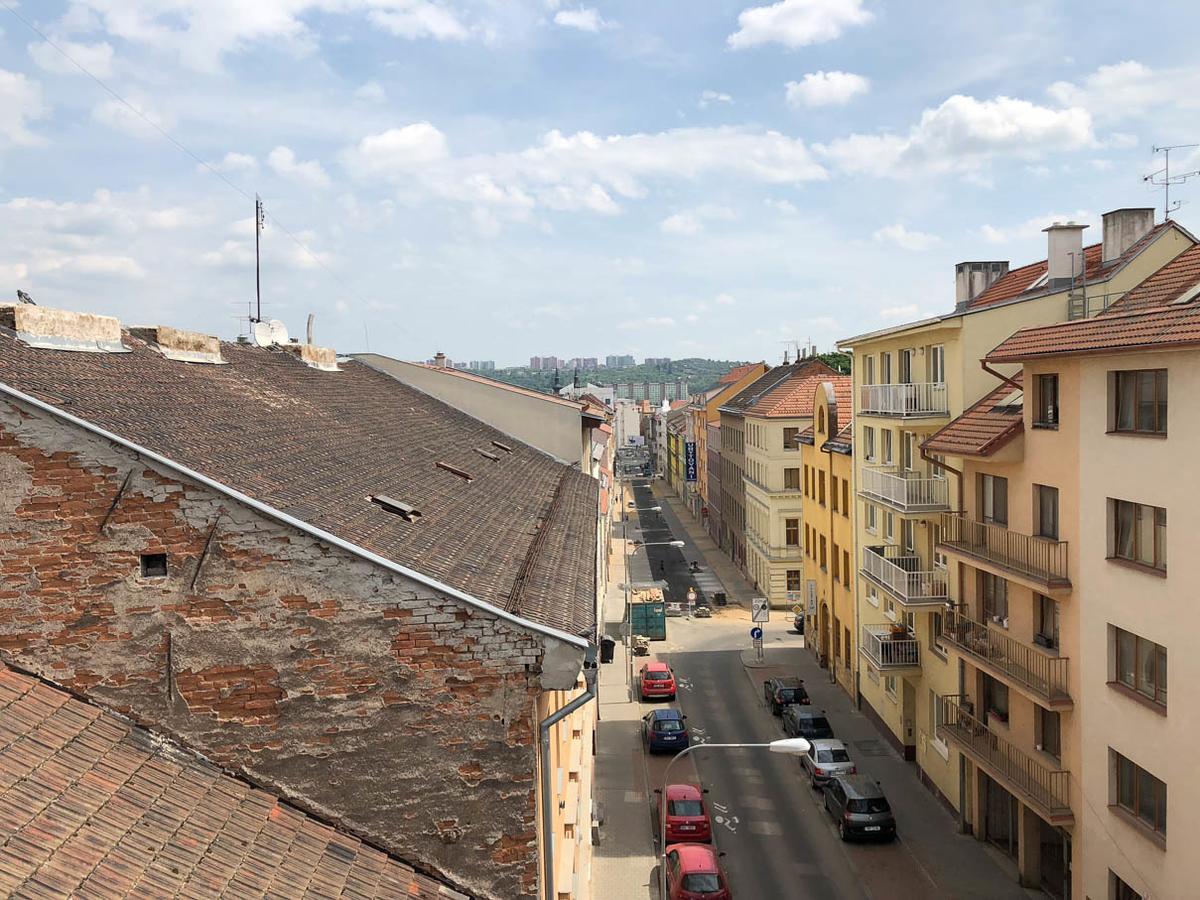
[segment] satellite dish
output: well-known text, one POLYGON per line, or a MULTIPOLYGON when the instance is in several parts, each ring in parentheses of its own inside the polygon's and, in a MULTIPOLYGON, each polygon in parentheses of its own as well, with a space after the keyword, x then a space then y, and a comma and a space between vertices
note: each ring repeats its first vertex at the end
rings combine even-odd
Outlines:
POLYGON ((267 322, 270 332, 271 342, 277 345, 283 345, 288 343, 289 337, 288 330, 282 321, 277 319, 271 319, 267 322))
POLYGON ((269 323, 262 321, 256 321, 251 324, 251 331, 253 340, 256 345, 262 347, 270 346, 271 342, 270 330, 269 323))
POLYGON ((281 320, 275 319, 264 321, 257 321, 252 324, 252 334, 255 344, 261 347, 267 347, 286 344, 289 339, 287 328, 281 320))

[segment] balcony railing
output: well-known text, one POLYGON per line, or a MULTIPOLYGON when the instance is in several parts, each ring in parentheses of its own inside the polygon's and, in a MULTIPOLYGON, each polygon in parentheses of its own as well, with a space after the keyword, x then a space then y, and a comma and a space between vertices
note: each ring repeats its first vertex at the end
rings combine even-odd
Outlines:
POLYGON ((803 559, 803 549, 800 545, 768 546, 764 544, 755 536, 747 531, 745 536, 747 540, 761 555, 770 560, 777 561, 803 559))
POLYGON ((1053 706, 1071 705, 1068 683, 1068 658, 1049 655, 1012 638, 999 630, 973 620, 959 612, 948 609, 942 618, 942 637, 953 646, 969 656, 988 665, 1005 679, 1053 706))
POLYGON ((1039 586, 1049 589, 1069 587, 1067 542, 1012 531, 1002 526, 975 521, 960 515, 946 514, 941 517, 941 529, 940 544, 950 551, 965 554, 991 563, 1037 582, 1039 586))
POLYGON ((859 414, 901 417, 927 417, 948 415, 947 389, 944 382, 930 383, 915 383, 864 385, 860 386, 860 403, 859 414))
POLYGON ((925 605, 944 604, 948 598, 948 584, 945 571, 939 568, 923 569, 920 558, 915 555, 908 555, 899 547, 890 545, 863 548, 863 571, 866 576, 890 592, 905 605, 925 605))
POLYGON ((973 715, 969 705, 960 696, 943 696, 941 700, 940 720, 937 730, 938 736, 955 744, 982 766, 1008 790, 1040 810, 1047 818, 1059 823, 1070 820, 1072 816, 1070 801, 1070 771, 1050 769, 989 729, 973 715))
POLYGON ((863 625, 860 643, 860 651, 876 668, 882 670, 918 667, 920 663, 919 642, 912 633, 906 630, 897 631, 888 626, 872 625, 863 625))
POLYGON ((864 467, 861 471, 860 493, 864 496, 884 503, 902 512, 923 512, 946 511, 949 507, 948 483, 946 479, 936 478, 897 467, 864 467))

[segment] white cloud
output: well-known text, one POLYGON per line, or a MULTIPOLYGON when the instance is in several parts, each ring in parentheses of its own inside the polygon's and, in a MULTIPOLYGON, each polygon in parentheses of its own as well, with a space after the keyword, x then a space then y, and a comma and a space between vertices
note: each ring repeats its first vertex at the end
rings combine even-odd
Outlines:
POLYGON ((354 95, 357 100, 370 103, 382 103, 386 98, 386 93, 384 89, 377 81, 372 80, 365 83, 355 90, 354 95))
POLYGON ((795 107, 805 106, 810 107, 832 105, 844 105, 856 96, 866 93, 871 85, 868 79, 856 74, 838 71, 820 71, 806 74, 800 82, 791 81, 786 84, 786 99, 789 104, 795 107))
POLYGON ((723 305, 730 306, 735 304, 736 302, 735 298, 731 295, 727 293, 721 293, 714 298, 714 302, 719 305, 723 305))
POLYGON ((83 74, 80 70, 80 65, 91 74, 99 78, 108 78, 113 72, 113 48, 108 42, 88 43, 60 39, 55 42, 67 56, 65 56, 47 42, 30 43, 27 47, 30 57, 39 68, 57 74, 83 74), (71 61, 79 62, 79 66, 71 61))
POLYGON ((862 8, 862 0, 781 0, 772 5, 744 9, 738 17, 739 30, 726 39, 732 49, 743 49, 769 43, 779 43, 790 48, 794 48, 831 41, 839 37, 845 28, 864 25, 873 20, 873 14, 862 8))
POLYGON ((280 176, 307 186, 320 189, 327 188, 330 184, 330 178, 317 160, 301 161, 297 159, 293 151, 285 146, 276 146, 267 157, 267 163, 272 170, 280 176))
POLYGON ((997 155, 1034 159, 1046 152, 1063 152, 1094 146, 1091 115, 1083 108, 1054 109, 1003 96, 986 100, 956 94, 934 109, 926 109, 907 135, 883 134, 855 134, 813 147, 815 152, 846 172, 888 174, 972 172, 997 155))
POLYGON ((397 36, 410 39, 429 38, 442 41, 467 39, 469 30, 450 8, 421 0, 390 0, 390 2, 372 3, 381 7, 370 12, 369 17, 371 22, 397 36))
POLYGON ((1078 210, 1072 213, 1048 213, 1032 217, 1021 222, 1006 226, 995 226, 985 223, 979 230, 980 236, 990 244, 1005 244, 1016 241, 1040 239, 1042 230, 1055 222, 1067 222, 1090 223, 1095 219, 1094 214, 1086 210, 1078 210))
POLYGON ((92 119, 112 129, 138 138, 147 139, 160 137, 158 128, 169 132, 176 122, 175 115, 165 107, 135 92, 126 97, 129 105, 114 98, 102 100, 92 108, 92 119))
POLYGON ((730 105, 734 102, 731 94, 709 90, 704 90, 698 103, 698 107, 702 109, 714 104, 725 104, 730 105))
POLYGON ((665 316, 658 316, 622 321, 618 327, 622 330, 639 330, 649 328, 667 328, 674 327, 676 323, 675 319, 665 316))
POLYGON ((225 172, 248 172, 257 170, 258 166, 257 160, 252 155, 230 151, 226 153, 222 160, 213 166, 218 169, 225 172))
POLYGON ((660 222, 660 228, 664 233, 682 235, 692 235, 700 233, 704 228, 704 220, 727 220, 735 217, 735 213, 727 207, 709 204, 704 204, 694 208, 677 213, 670 216, 660 222))
POLYGON ((138 262, 129 256, 85 253, 71 256, 52 256, 44 257, 36 261, 33 267, 34 273, 47 273, 63 271, 81 275, 114 277, 140 281, 147 274, 138 262))
POLYGON ((884 308, 879 311, 879 317, 887 319, 914 319, 918 316, 919 309, 917 305, 913 304, 909 305, 901 305, 884 308))
POLYGON ((764 201, 765 205, 779 212, 790 215, 798 213, 798 208, 791 202, 785 199, 766 198, 764 201))
POLYGON ((610 22, 602 18, 594 8, 581 7, 573 10, 559 10, 554 17, 554 23, 560 26, 579 30, 594 33, 615 27, 615 23, 610 22))
POLYGON ((1065 106, 1086 108, 1098 121, 1106 123, 1153 116, 1165 109, 1194 112, 1200 109, 1200 66, 1153 69, 1133 59, 1101 66, 1077 84, 1066 81, 1055 82, 1046 89, 1051 98, 1065 106))
POLYGON ((428 122, 419 122, 365 137, 355 147, 344 154, 344 160, 349 168, 359 177, 396 177, 408 174, 416 167, 442 159, 448 154, 445 134, 428 122))
POLYGON ((29 121, 41 118, 48 112, 42 102, 40 85, 26 78, 23 74, 15 73, 0 69, 0 137, 10 143, 26 145, 40 143, 40 138, 28 130, 27 125, 29 121))
POLYGON ((907 251, 921 251, 929 249, 940 243, 940 238, 935 235, 909 229, 901 223, 895 223, 876 230, 873 234, 873 239, 880 243, 889 243, 907 251))

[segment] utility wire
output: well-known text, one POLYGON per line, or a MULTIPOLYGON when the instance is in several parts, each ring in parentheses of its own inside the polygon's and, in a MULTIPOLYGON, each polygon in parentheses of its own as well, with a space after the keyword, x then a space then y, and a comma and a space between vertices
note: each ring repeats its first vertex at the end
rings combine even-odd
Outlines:
MULTIPOLYGON (((18 12, 14 7, 4 0, 0 0, 1 6, 81 72, 93 81, 104 91, 143 121, 171 144, 248 201, 257 201, 256 196, 249 193, 229 178, 222 172, 185 145, 72 56, 44 32, 18 12)), ((310 248, 272 214, 271 221, 308 256, 339 284, 353 294, 338 275, 310 248)), ((356 295, 361 302, 363 297, 356 295)))

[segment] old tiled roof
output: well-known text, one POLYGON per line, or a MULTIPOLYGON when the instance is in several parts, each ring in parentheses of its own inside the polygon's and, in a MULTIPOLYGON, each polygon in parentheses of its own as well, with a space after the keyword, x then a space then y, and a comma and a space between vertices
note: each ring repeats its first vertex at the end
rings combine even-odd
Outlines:
POLYGON ((755 369, 759 364, 752 363, 733 368, 719 379, 719 384, 731 384, 737 382, 755 369))
POLYGON ((813 416, 815 392, 822 383, 829 382, 834 384, 839 410, 852 410, 852 381, 850 376, 838 375, 826 366, 827 371, 817 371, 813 367, 784 382, 755 402, 750 409, 756 416, 781 418, 800 417, 805 418, 813 416))
MULTIPOLYGON (((1023 432, 1022 393, 1009 383, 1003 383, 997 388, 923 442, 922 447, 929 452, 949 455, 986 456, 993 454, 1023 432)), ((1022 379, 1019 373, 1012 380, 1020 385, 1022 379)))
MULTIPOLYGON (((795 379, 799 379, 807 375, 813 375, 826 377, 837 373, 821 360, 810 358, 800 360, 789 365, 783 365, 769 370, 721 406, 721 411, 742 415, 751 410, 762 415, 759 404, 766 401, 776 391, 786 391, 788 383, 795 379)), ((809 401, 811 410, 811 395, 809 401)))
POLYGON ((1103 315, 1108 315, 1170 304, 1200 285, 1200 243, 1189 248, 1111 305, 1103 315))
POLYGON ((434 898, 466 900, 464 896, 350 835, 338 831, 182 749, 39 680, 0 666, 0 892, 5 896, 64 898, 81 896, 138 898, 209 897, 434 898))
POLYGON ((227 366, 168 361, 144 342, 125 333, 129 354, 40 351, 0 332, 0 381, 333 535, 530 620, 577 634, 594 626, 595 548, 598 488, 596 480, 361 362, 344 360, 338 373, 311 369, 289 353, 232 343, 220 345, 227 366), (380 494, 412 504, 422 515, 411 523, 365 499, 380 494), (442 461, 471 475, 470 482, 435 465, 442 461))
POLYGON ((1200 344, 1200 301, 1185 304, 1141 309, 1062 324, 1028 328, 1016 332, 991 351, 985 359, 990 362, 1017 362, 1040 357, 1121 351, 1165 349, 1200 344))

